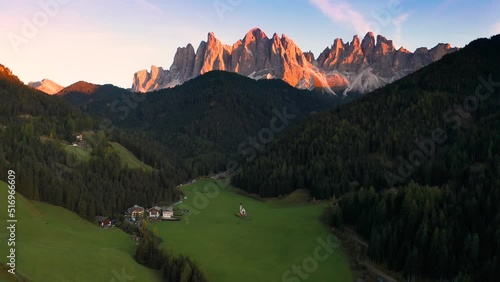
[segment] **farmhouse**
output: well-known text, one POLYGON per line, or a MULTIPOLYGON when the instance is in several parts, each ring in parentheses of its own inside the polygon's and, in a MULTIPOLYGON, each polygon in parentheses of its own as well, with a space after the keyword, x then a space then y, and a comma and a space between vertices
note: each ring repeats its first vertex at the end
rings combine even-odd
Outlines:
POLYGON ((174 208, 170 206, 166 207, 168 206, 164 206, 161 208, 162 212, 162 218, 165 219, 169 219, 173 218, 173 213, 174 215, 173 209, 174 208))
POLYGON ((134 206, 130 208, 127 210, 128 214, 129 215, 134 219, 140 216, 143 216, 144 212, 144 208, 137 205, 134 205, 134 206))
POLYGON ((149 214, 149 217, 152 218, 156 218, 160 217, 161 209, 160 207, 156 206, 153 207, 148 210, 149 214))
POLYGON ((109 219, 109 218, 102 216, 96 216, 95 219, 97 222, 99 226, 104 227, 110 227, 112 224, 110 220, 109 219))

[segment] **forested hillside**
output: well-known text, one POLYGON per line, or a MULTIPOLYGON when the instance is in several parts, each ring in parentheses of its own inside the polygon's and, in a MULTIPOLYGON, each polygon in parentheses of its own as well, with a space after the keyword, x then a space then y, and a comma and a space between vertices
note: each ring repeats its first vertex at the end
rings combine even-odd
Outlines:
POLYGON ((500 102, 500 35, 487 39, 480 39, 403 79, 376 91, 346 106, 323 113, 311 118, 285 133, 260 156, 243 167, 243 171, 233 177, 233 184, 246 190, 267 197, 287 194, 299 188, 310 189, 314 197, 324 199, 335 195, 343 198, 328 211, 331 223, 338 226, 342 223, 356 225, 358 232, 371 241, 369 254, 375 261, 388 262, 391 268, 404 271, 408 277, 457 278, 461 281, 494 281, 498 276, 500 249, 500 210, 496 204, 500 201, 500 114, 498 110, 500 102), (396 190, 384 190, 396 186, 396 190), (428 185, 437 188, 422 188, 428 185))
MULTIPOLYGON (((84 113, 59 98, 45 95, 24 85, 4 67, 0 66, 4 71, 0 72, 0 160, 0 171, 15 170, 17 177, 17 191, 29 199, 47 202, 67 208, 86 218, 92 218, 96 215, 121 215, 124 209, 136 203, 146 205, 154 202, 175 200, 179 197, 173 188, 178 183, 185 180, 185 174, 178 172, 165 158, 161 163, 157 163, 157 170, 153 172, 134 170, 123 167, 118 156, 110 148, 106 134, 102 131, 96 135, 96 140, 93 145, 91 158, 87 160, 79 160, 77 156, 67 153, 64 148, 64 143, 68 144, 75 140, 74 134, 85 130, 99 130, 101 120, 84 113)), ((0 179, 5 180, 7 175, 0 175, 0 179)))
POLYGON ((117 126, 139 134, 134 137, 124 134, 115 134, 114 138, 128 145, 136 155, 143 155, 154 164, 154 152, 146 144, 151 144, 159 150, 163 146, 169 150, 165 154, 180 167, 184 168, 193 177, 226 169, 227 161, 232 158, 241 158, 238 154, 238 145, 252 136, 256 137, 261 129, 270 127, 271 120, 283 113, 294 116, 287 126, 300 120, 314 112, 322 110, 344 102, 341 98, 293 88, 281 80, 267 80, 257 81, 233 73, 214 71, 191 80, 180 86, 170 89, 166 89, 146 94, 127 94, 125 90, 108 85, 96 87, 90 84, 77 83, 58 93, 66 100, 86 111, 97 114, 112 121, 117 126))

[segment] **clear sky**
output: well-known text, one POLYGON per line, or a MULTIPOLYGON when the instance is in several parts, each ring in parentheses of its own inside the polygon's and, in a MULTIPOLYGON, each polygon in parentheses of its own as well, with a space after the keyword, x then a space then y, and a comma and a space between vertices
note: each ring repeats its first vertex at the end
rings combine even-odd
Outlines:
POLYGON ((356 33, 363 37, 369 30, 393 40, 397 47, 402 46, 411 51, 421 46, 431 48, 442 41, 461 48, 473 39, 500 33, 500 0, 379 0, 179 0, 0 0, 0 63, 8 67, 25 82, 49 78, 65 87, 79 80, 101 84, 110 83, 127 88, 131 86, 133 75, 136 71, 156 65, 169 69, 177 48, 192 43, 196 50, 201 40, 206 40, 208 32, 212 31, 224 44, 232 44, 243 37, 251 28, 260 27, 270 36, 274 33, 289 35, 304 51, 311 50, 316 56, 337 38, 350 42, 356 33))

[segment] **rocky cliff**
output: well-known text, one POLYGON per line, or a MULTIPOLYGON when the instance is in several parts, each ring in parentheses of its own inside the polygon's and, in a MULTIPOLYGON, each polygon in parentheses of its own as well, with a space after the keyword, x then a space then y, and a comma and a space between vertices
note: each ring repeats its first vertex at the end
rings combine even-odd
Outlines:
POLYGON ((439 44, 430 50, 426 48, 419 48, 413 53, 402 47, 396 50, 392 41, 380 35, 375 38, 374 34, 369 31, 361 41, 357 35, 353 37, 352 41, 344 43, 342 39, 335 39, 331 47, 327 47, 316 59, 312 52, 304 52, 296 45, 294 41, 285 35, 280 36, 276 33, 270 38, 260 29, 256 28, 249 31, 243 38, 232 45, 224 45, 217 39, 213 33, 209 33, 206 41, 202 41, 196 51, 191 44, 177 50, 172 65, 169 70, 165 70, 160 67, 152 66, 151 71, 143 70, 135 73, 132 91, 145 92, 165 88, 173 87, 197 76, 213 70, 222 70, 236 73, 256 79, 264 79, 279 78, 297 88, 306 89, 320 88, 331 94, 339 93, 358 92, 363 93, 371 91, 419 69, 439 59, 443 56, 457 50, 448 44, 439 44))

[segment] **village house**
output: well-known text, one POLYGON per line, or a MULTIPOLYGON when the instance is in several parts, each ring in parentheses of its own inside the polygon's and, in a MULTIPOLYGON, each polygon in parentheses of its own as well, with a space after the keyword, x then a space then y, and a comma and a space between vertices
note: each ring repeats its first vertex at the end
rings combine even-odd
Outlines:
POLYGON ((80 132, 80 134, 76 134, 76 136, 75 136, 77 141, 83 141, 83 136, 80 132))
POLYGON ((107 227, 111 227, 112 223, 110 219, 109 221, 109 218, 102 216, 96 216, 95 219, 97 222, 99 226, 104 228, 107 227))
POLYGON ((135 220, 138 217, 142 217, 144 214, 144 208, 137 205, 134 205, 134 206, 130 208, 127 211, 129 216, 130 214, 131 218, 135 220))
POLYGON ((160 217, 161 209, 160 207, 156 206, 153 207, 148 210, 149 214, 149 217, 152 218, 156 218, 160 217))
POLYGON ((174 214, 174 212, 173 207, 169 206, 170 207, 165 206, 161 208, 162 212, 162 218, 165 219, 169 219, 173 218, 174 214))

